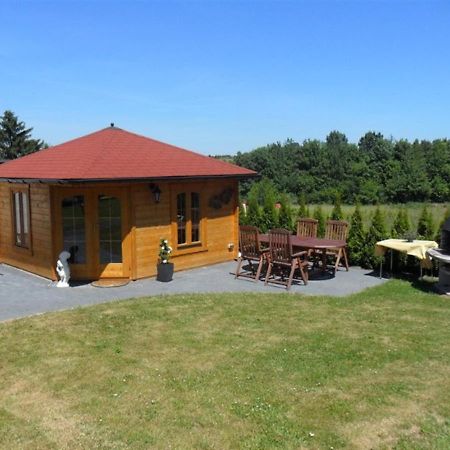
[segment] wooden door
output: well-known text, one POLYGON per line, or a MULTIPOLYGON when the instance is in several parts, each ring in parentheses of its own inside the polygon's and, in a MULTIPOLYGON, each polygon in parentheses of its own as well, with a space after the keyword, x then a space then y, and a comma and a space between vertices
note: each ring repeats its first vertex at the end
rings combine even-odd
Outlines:
POLYGON ((95 257, 94 259, 98 278, 118 278, 129 277, 130 273, 130 245, 128 195, 128 190, 124 188, 105 188, 97 188, 94 194, 95 216, 95 257))

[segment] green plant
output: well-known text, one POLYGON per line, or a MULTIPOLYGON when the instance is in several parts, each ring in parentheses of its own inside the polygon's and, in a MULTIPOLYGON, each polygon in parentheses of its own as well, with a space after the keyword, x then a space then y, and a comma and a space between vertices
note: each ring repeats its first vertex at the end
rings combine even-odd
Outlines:
POLYGON ((400 208, 395 219, 391 230, 391 234, 393 238, 403 238, 410 228, 411 228, 410 223, 406 209, 400 208))
POLYGON ((376 242, 386 239, 387 235, 384 217, 379 207, 377 207, 374 214, 371 225, 366 235, 364 250, 361 259, 361 266, 374 269, 380 265, 383 257, 375 256, 375 246, 376 242))
POLYGON ((351 217, 349 234, 348 239, 348 253, 349 261, 351 265, 361 265, 361 262, 365 247, 365 236, 360 208, 358 203, 351 217))
POLYGON ((314 219, 318 220, 318 232, 317 230, 318 237, 323 237, 325 233, 325 218, 320 205, 318 205, 314 211, 313 215, 314 219))
POLYGON ((417 229, 417 234, 419 238, 429 240, 433 239, 434 235, 434 225, 432 217, 428 209, 426 203, 423 207, 421 214, 419 218, 417 229))
POLYGON ((331 219, 334 220, 343 220, 343 213, 341 207, 341 196, 338 192, 335 196, 334 206, 331 215, 331 219))
POLYGON ((168 263, 171 256, 172 251, 172 247, 169 246, 168 241, 167 239, 161 239, 160 242, 159 258, 159 262, 164 264, 168 263))
POLYGON ((293 230, 292 209, 289 200, 286 194, 281 196, 280 202, 281 206, 278 213, 278 226, 289 230, 293 230))
POLYGON ((298 216, 299 218, 303 218, 308 217, 308 210, 306 204, 306 197, 304 193, 301 193, 299 197, 299 205, 298 216))

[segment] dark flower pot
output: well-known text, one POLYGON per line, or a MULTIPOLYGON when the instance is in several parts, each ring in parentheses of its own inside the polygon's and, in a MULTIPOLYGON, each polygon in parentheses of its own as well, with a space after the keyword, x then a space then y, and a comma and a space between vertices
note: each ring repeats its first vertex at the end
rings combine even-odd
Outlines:
POLYGON ((157 280, 163 282, 168 282, 172 280, 173 276, 174 268, 174 264, 172 263, 158 263, 157 266, 157 280))

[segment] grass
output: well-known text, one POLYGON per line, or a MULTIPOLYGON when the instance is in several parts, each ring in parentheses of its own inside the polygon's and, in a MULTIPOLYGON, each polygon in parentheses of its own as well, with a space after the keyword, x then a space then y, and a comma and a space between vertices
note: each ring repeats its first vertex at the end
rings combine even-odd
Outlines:
POLYGON ((450 300, 395 279, 384 285, 347 298, 306 297, 286 294, 251 295, 247 294, 198 295, 144 298, 49 314, 0 324, 0 448, 58 449, 65 448, 142 449, 146 448, 199 449, 328 449, 349 448, 450 449, 450 300))
MULTIPOLYGON (((412 228, 416 229, 419 218, 424 204, 422 203, 409 203, 405 204, 384 204, 379 206, 384 215, 386 223, 387 229, 390 230, 396 217, 397 213, 400 208, 406 208, 412 228)), ((440 203, 427 203, 427 206, 433 218, 434 225, 436 230, 443 220, 446 210, 449 205, 440 203)), ((376 207, 375 205, 361 205, 361 211, 364 225, 367 230, 371 223, 376 207)), ((349 221, 354 211, 355 207, 354 205, 342 205, 342 209, 345 219, 349 221)), ((321 205, 321 207, 325 216, 330 216, 334 205, 326 204, 321 205)), ((311 218, 317 205, 308 205, 311 218)))

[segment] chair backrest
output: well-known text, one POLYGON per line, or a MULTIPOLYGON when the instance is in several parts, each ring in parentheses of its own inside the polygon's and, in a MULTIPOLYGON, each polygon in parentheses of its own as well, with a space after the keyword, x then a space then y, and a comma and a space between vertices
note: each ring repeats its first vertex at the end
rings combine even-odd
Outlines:
POLYGON ((317 237, 318 221, 319 220, 308 218, 301 218, 297 223, 297 236, 302 237, 313 237, 313 238, 317 237))
POLYGON ((326 223, 325 239, 339 240, 346 241, 348 232, 348 222, 345 221, 329 220, 326 223))
POLYGON ((292 251, 291 236, 291 232, 285 229, 274 229, 269 231, 269 249, 271 261, 275 263, 291 264, 292 260, 292 251))
POLYGON ((241 225, 239 228, 239 241, 241 256, 245 257, 254 258, 259 258, 260 254, 259 237, 259 231, 257 227, 253 226, 247 226, 241 225))

